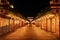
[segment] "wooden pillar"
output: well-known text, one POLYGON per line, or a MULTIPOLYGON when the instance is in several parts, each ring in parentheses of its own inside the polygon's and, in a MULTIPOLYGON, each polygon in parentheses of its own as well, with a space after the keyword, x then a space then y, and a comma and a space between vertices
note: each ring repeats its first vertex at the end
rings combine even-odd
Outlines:
MULTIPOLYGON (((20 22, 18 23, 18 29, 20 26, 19 26, 20 22)), ((20 21, 20 20, 19 20, 20 21)))
POLYGON ((9 20, 8 23, 7 28, 7 32, 11 31, 10 24, 10 19, 7 20, 9 20))
POLYGON ((10 18, 9 20, 9 28, 10 26, 10 18))
POLYGON ((56 32, 56 20, 57 22, 56 18, 57 16, 55 14, 55 34, 56 32))
POLYGON ((42 21, 41 19, 40 24, 41 30, 42 28, 42 21))
POLYGON ((53 26, 52 22, 52 18, 50 18, 50 30, 52 33, 52 24, 53 26))
POLYGON ((59 39, 60 37, 60 12, 59 14, 59 39))

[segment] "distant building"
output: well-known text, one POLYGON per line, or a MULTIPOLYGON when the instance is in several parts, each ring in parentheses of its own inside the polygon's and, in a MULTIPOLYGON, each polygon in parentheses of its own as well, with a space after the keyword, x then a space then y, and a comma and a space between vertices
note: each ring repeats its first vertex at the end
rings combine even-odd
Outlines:
POLYGON ((50 3, 51 12, 55 14, 58 13, 60 13, 60 0, 51 0, 50 3))
POLYGON ((10 3, 9 5, 9 1, 5 0, 0 0, 0 16, 2 14, 3 15, 7 14, 8 10, 10 3))
POLYGON ((33 19, 33 17, 27 17, 27 19, 31 22, 33 19))

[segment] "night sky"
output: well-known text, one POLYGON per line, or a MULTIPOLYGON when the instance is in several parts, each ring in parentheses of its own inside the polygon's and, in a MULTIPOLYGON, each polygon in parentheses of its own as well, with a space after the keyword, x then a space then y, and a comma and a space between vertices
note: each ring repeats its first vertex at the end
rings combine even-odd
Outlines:
POLYGON ((51 0, 35 0, 37 1, 33 0, 10 0, 10 4, 11 2, 14 6, 15 11, 16 9, 21 15, 22 13, 24 17, 29 17, 29 16, 33 17, 37 16, 37 13, 44 9, 48 6, 49 6, 49 1, 51 0))

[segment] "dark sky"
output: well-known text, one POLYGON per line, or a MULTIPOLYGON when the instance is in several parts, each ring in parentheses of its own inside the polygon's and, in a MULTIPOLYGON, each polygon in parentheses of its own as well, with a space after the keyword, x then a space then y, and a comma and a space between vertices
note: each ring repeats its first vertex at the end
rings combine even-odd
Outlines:
POLYGON ((15 8, 13 8, 19 12, 25 16, 23 17, 34 16, 34 17, 37 16, 38 11, 39 12, 48 6, 49 6, 49 1, 51 0, 35 0, 37 1, 33 0, 11 0, 9 1, 13 4, 15 8))

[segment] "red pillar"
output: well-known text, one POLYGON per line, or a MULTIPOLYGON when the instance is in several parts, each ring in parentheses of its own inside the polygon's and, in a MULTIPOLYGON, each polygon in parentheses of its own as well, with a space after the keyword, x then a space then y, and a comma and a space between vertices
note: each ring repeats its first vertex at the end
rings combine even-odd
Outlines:
POLYGON ((1 17, 0 19, 0 28, 1 26, 1 17))
POLYGON ((46 17, 46 32, 48 29, 48 19, 46 17))
POLYGON ((13 27, 15 26, 14 23, 14 18, 13 21, 12 30, 16 29, 13 27))
POLYGON ((39 28, 39 21, 37 21, 37 25, 39 28))
POLYGON ((13 26, 14 24, 14 19, 13 21, 13 26))
POLYGON ((22 25, 20 26, 23 26, 23 22, 22 20, 22 25))
POLYGON ((19 21, 19 28, 20 26, 20 19, 19 21))

